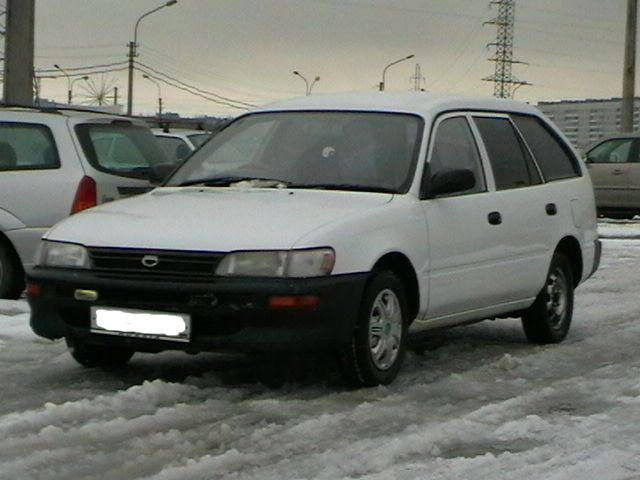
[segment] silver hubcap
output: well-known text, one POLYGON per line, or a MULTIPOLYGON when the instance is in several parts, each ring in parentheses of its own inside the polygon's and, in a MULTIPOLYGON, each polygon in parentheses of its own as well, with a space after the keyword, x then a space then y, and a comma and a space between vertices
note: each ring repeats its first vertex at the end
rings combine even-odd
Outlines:
POLYGON ((370 313, 369 326, 369 346, 372 360, 375 366, 381 370, 386 370, 392 367, 395 362, 398 355, 402 337, 402 314, 399 301, 397 295, 391 289, 385 289, 379 292, 374 302, 370 313))
POLYGON ((566 280, 561 271, 553 271, 549 276, 546 287, 546 306, 548 314, 552 322, 553 329, 560 327, 565 318, 568 300, 568 290, 566 280))

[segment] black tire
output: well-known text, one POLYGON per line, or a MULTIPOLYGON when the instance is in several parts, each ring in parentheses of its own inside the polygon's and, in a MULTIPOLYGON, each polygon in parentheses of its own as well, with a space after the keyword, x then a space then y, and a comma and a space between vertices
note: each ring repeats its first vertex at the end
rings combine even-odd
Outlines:
POLYGON ((524 313, 522 317, 522 323, 525 334, 529 341, 536 344, 542 344, 559 343, 567 336, 572 320, 574 297, 574 283, 572 271, 569 262, 565 256, 556 252, 553 256, 545 284, 532 305, 524 313))
POLYGON ((65 338, 67 346, 72 357, 81 365, 88 368, 99 368, 112 369, 122 367, 130 360, 134 353, 133 351, 125 349, 87 344, 81 340, 68 334, 65 338))
POLYGON ((397 276, 392 271, 381 271, 373 274, 364 292, 356 324, 350 344, 341 353, 341 367, 343 375, 352 386, 374 386, 382 384, 390 384, 397 376, 405 357, 408 322, 407 314, 408 310, 404 288, 397 276), (371 322, 376 318, 380 318, 379 324, 374 327, 371 322), (380 355, 376 355, 376 349, 380 355))
POLYGON ((24 290, 24 273, 19 260, 11 248, 0 238, 0 298, 5 299, 18 299, 24 290))

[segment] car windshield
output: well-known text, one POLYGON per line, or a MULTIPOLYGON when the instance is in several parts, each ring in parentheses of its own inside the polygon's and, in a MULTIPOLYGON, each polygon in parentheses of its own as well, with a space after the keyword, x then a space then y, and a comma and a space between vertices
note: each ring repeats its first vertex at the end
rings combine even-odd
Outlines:
POLYGON ((141 126, 118 122, 105 124, 99 123, 89 123, 77 125, 76 130, 86 156, 94 168, 104 172, 122 176, 139 177, 148 177, 156 167, 169 163, 164 153, 158 145, 155 138, 149 129, 141 126))
POLYGON ((283 112, 250 114, 235 121, 205 144, 165 183, 171 186, 195 184, 222 186, 253 179, 259 180, 258 186, 286 186, 290 188, 314 188, 346 190, 400 192, 408 191, 415 166, 423 124, 419 117, 406 114, 355 112, 283 112))

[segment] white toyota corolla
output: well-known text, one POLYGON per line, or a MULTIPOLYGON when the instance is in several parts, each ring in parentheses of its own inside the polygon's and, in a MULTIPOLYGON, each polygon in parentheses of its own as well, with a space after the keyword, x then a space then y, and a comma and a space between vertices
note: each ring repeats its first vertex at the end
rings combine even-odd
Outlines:
POLYGON ((534 343, 557 343, 566 337, 572 318, 574 288, 596 271, 600 255, 592 187, 584 166, 559 131, 532 106, 487 98, 439 97, 421 93, 374 93, 302 98, 276 104, 240 116, 199 150, 160 187, 142 196, 96 207, 57 224, 44 236, 35 266, 26 276, 32 329, 44 338, 65 338, 75 359, 85 366, 124 365, 136 351, 151 352, 174 349, 196 352, 228 349, 261 352, 318 349, 336 352, 346 377, 359 386, 389 383, 396 377, 403 359, 409 330, 434 329, 497 317, 521 317, 526 337, 534 343))

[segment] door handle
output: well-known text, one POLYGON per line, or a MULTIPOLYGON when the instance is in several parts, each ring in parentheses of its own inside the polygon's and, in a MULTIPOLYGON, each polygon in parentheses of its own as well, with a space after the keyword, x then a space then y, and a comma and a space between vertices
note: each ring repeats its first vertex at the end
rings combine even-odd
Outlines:
POLYGON ((502 218, 500 212, 495 211, 488 214, 488 222, 492 225, 498 225, 502 223, 502 218))
POLYGON ((552 216, 557 214, 557 207, 555 203, 549 203, 545 206, 546 214, 552 216))
POLYGON ((612 175, 621 175, 625 173, 624 170, 617 169, 612 171, 612 175))

